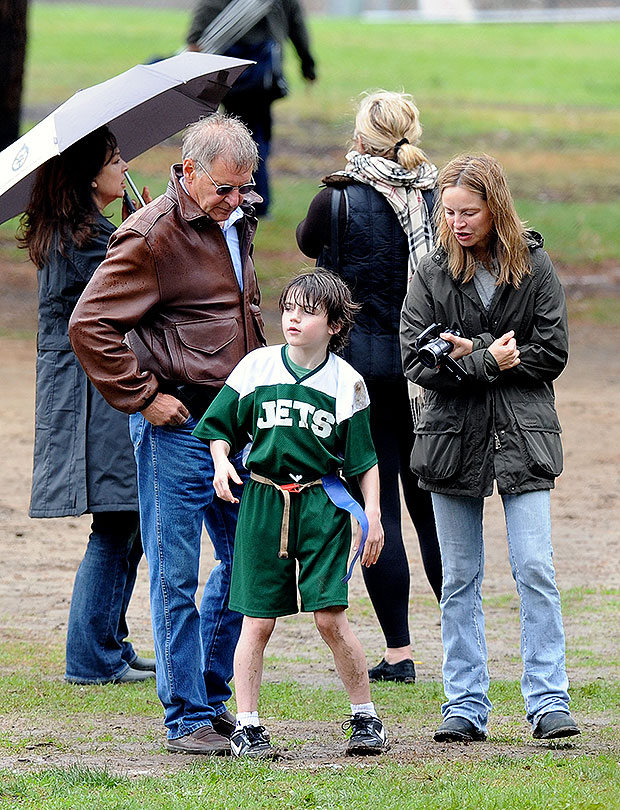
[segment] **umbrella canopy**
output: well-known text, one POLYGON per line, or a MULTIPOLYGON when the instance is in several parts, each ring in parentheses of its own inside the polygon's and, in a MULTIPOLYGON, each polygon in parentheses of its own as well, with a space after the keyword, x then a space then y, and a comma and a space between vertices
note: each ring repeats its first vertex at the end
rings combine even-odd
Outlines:
POLYGON ((205 115, 215 111, 226 92, 251 61, 200 53, 186 52, 150 65, 138 65, 102 83, 79 91, 18 140, 0 153, 0 224, 26 209, 35 176, 35 170, 45 162, 102 125, 107 125, 116 137, 123 159, 130 160, 205 115))

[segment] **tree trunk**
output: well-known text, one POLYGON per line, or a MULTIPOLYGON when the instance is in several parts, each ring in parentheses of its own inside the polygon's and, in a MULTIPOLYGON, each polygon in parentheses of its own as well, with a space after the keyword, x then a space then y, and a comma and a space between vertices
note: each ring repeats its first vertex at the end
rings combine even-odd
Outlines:
POLYGON ((19 137, 19 131, 21 104, 27 33, 27 20, 28 0, 0 0, 0 150, 12 143, 19 137))

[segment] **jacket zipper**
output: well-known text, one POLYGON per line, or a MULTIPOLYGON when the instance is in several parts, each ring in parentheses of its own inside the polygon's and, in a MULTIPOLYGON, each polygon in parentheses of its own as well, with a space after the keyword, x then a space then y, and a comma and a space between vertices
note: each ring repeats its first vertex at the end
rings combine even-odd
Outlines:
POLYGON ((493 417, 493 432, 494 448, 496 452, 502 449, 502 447, 495 423, 495 394, 492 390, 491 395, 491 405, 493 417))

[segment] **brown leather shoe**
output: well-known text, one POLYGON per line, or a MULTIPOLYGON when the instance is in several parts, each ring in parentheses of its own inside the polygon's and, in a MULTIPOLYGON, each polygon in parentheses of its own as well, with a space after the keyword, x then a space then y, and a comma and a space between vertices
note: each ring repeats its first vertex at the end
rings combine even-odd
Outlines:
POLYGON ((170 751, 179 753, 208 755, 206 756, 228 755, 231 753, 229 740, 219 734, 210 726, 203 726, 192 733, 175 739, 167 739, 166 744, 166 748, 170 751))

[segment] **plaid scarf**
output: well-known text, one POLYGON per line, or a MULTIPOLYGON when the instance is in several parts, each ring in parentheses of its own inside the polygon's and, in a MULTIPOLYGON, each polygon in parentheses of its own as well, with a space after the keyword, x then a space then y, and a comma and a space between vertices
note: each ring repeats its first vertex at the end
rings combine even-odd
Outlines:
POLYGON ((407 236, 409 249, 408 274, 410 280, 421 258, 432 250, 433 244, 432 228, 429 213, 423 200, 422 191, 432 189, 436 183, 438 172, 433 164, 424 162, 413 172, 393 161, 382 157, 365 154, 353 150, 346 155, 347 163, 345 170, 334 174, 347 177, 371 186, 384 196, 393 209, 403 230, 407 236))

